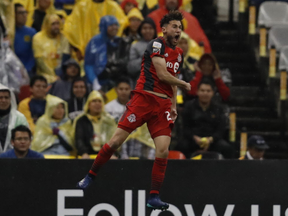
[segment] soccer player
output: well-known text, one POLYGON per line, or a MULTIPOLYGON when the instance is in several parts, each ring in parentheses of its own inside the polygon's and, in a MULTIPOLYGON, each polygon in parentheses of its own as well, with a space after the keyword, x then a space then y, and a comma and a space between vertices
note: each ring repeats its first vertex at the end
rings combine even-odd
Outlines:
POLYGON ((152 171, 152 181, 150 195, 147 202, 147 207, 154 209, 158 209, 165 210, 169 207, 168 203, 160 201, 159 193, 165 174, 167 163, 167 158, 169 151, 169 147, 171 139, 171 132, 174 122, 177 117, 176 104, 177 86, 189 91, 191 88, 190 84, 175 77, 179 70, 183 60, 183 52, 177 45, 181 35, 182 27, 181 22, 183 15, 178 11, 171 11, 163 17, 160 23, 162 28, 163 37, 159 37, 151 41, 148 45, 143 57, 141 69, 141 73, 131 99, 127 104, 127 108, 119 122, 118 127, 110 141, 103 146, 95 160, 88 174, 77 185, 78 188, 85 189, 90 185, 101 167, 109 160, 112 155, 121 145, 132 131, 146 122, 150 133, 154 141, 156 149, 156 155, 152 171))

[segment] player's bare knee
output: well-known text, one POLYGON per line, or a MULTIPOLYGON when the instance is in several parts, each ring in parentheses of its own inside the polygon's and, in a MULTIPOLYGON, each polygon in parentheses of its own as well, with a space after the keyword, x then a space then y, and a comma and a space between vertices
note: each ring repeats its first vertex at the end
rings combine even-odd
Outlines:
POLYGON ((161 156, 163 158, 168 157, 169 151, 169 149, 167 148, 157 148, 156 150, 156 154, 161 156))

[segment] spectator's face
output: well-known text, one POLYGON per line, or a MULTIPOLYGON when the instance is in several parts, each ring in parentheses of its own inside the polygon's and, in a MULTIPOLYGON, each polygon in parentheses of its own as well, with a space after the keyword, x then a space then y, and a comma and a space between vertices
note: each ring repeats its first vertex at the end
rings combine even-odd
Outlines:
POLYGON ((252 147, 254 148, 249 148, 248 150, 251 156, 256 160, 261 160, 259 159, 263 158, 265 151, 266 150, 262 150, 252 147))
POLYGON ((211 60, 209 59, 205 59, 207 60, 204 60, 202 64, 199 66, 204 76, 211 76, 213 72, 214 64, 215 63, 211 60))
POLYGON ((15 150, 19 152, 24 153, 29 149, 31 143, 31 139, 28 132, 16 131, 14 140, 11 141, 12 144, 15 150))
POLYGON ((183 51, 183 56, 187 56, 186 55, 188 52, 189 47, 188 42, 185 38, 183 38, 179 40, 178 47, 180 47, 183 51))
POLYGON ((107 31, 107 35, 110 37, 115 37, 117 35, 118 31, 119 28, 117 24, 113 24, 109 26, 108 25, 107 31))
POLYGON ((144 24, 143 25, 141 29, 141 33, 145 41, 149 41, 153 39, 154 39, 155 31, 153 27, 151 27, 153 26, 147 23, 146 23, 144 24))
POLYGON ((17 7, 16 14, 15 13, 16 17, 16 18, 15 22, 16 26, 24 26, 27 20, 27 12, 24 7, 17 7))
POLYGON ((53 119, 60 120, 64 118, 65 113, 64 104, 61 103, 57 105, 52 116, 53 119))
POLYGON ((131 90, 131 88, 129 84, 122 82, 124 83, 121 83, 117 86, 116 91, 118 97, 120 101, 128 101, 130 96, 131 90))
POLYGON ((74 94, 76 98, 83 98, 85 95, 87 90, 86 89, 85 83, 82 81, 78 81, 74 83, 73 88, 73 94, 74 94))
POLYGON ((166 8, 169 10, 174 10, 178 9, 178 0, 166 0, 166 8))
POLYGON ((51 24, 51 34, 54 36, 58 35, 60 32, 60 22, 57 20, 55 21, 51 24))
POLYGON ((132 9, 136 6, 135 5, 129 2, 125 5, 124 10, 125 14, 127 15, 131 9, 132 9))
POLYGON ((164 35, 166 35, 168 41, 171 46, 176 46, 178 43, 181 35, 182 27, 181 22, 176 20, 171 20, 168 25, 163 26, 162 30, 164 35))
POLYGON ((40 9, 45 10, 46 10, 50 7, 51 3, 51 0, 38 0, 38 4, 40 9))
POLYGON ((100 114, 102 111, 103 105, 101 100, 99 99, 96 99, 92 100, 89 104, 89 114, 93 116, 100 115, 100 114))
POLYGON ((10 92, 6 91, 0 91, 0 110, 6 110, 10 107, 11 103, 11 99, 10 92))
POLYGON ((133 17, 129 19, 130 23, 130 26, 129 27, 132 32, 137 32, 139 27, 141 24, 141 20, 135 17, 133 17))
POLYGON ((79 77, 80 72, 78 67, 74 65, 68 65, 67 70, 66 68, 66 73, 68 77, 73 78, 77 77, 78 75, 79 77))
POLYGON ((47 83, 45 82, 40 80, 36 80, 33 86, 29 88, 31 89, 30 90, 32 94, 32 96, 36 99, 44 99, 46 95, 47 87, 47 83))
POLYGON ((198 89, 198 92, 197 92, 199 100, 202 103, 210 103, 210 102, 212 98, 214 93, 212 88, 211 85, 205 84, 201 84, 198 89))

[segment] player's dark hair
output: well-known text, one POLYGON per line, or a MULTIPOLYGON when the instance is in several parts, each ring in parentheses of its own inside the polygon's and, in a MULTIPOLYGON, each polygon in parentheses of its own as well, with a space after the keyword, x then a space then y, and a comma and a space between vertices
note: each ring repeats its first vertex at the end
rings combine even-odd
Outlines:
POLYGON ((117 86, 121 83, 127 83, 131 88, 131 81, 128 77, 124 76, 123 76, 119 78, 118 78, 116 82, 116 85, 114 86, 119 87, 117 86))
POLYGON ((21 4, 19 3, 15 3, 17 4, 14 4, 15 14, 17 13, 17 9, 20 7, 25 7, 21 4))
POLYGON ((13 140, 15 139, 15 135, 17 131, 23 132, 27 132, 29 136, 30 140, 32 136, 32 134, 29 128, 23 125, 20 125, 18 126, 13 129, 12 128, 11 134, 12 132, 11 137, 12 141, 13 140))
POLYGON ((215 83, 211 78, 207 77, 203 77, 199 84, 198 85, 198 90, 202 84, 209 85, 210 85, 213 91, 215 91, 215 83))
POLYGON ((44 76, 40 75, 36 75, 32 77, 30 81, 30 87, 33 87, 36 81, 39 81, 37 80, 41 81, 46 82, 44 83, 48 84, 47 80, 44 76))
POLYGON ((171 10, 173 11, 169 11, 169 13, 164 16, 161 20, 160 22, 160 26, 162 27, 167 24, 169 24, 170 21, 175 20, 180 21, 180 23, 183 19, 183 14, 180 12, 176 10, 171 10))

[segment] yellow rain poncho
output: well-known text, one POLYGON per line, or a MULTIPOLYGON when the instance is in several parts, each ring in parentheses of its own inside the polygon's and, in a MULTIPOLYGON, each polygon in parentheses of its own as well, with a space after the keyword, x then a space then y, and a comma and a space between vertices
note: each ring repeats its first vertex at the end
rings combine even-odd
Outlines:
POLYGON ((92 37, 100 33, 99 28, 100 19, 106 15, 111 15, 116 17, 120 25, 118 32, 118 36, 121 36, 123 31, 126 26, 127 28, 128 21, 126 16, 121 8, 116 1, 109 0, 105 0, 102 2, 97 3, 92 0, 83 0, 75 5, 73 10, 71 14, 66 19, 63 32, 73 46, 80 50, 83 56, 84 56, 86 46, 92 37))
POLYGON ((147 145, 147 146, 155 149, 155 147, 153 139, 152 139, 150 134, 146 123, 140 127, 135 130, 135 131, 130 134, 126 141, 133 139, 137 140, 143 144, 147 145))
POLYGON ((141 20, 142 22, 144 19, 144 18, 139 10, 139 9, 134 7, 134 8, 131 9, 127 15, 128 20, 129 19, 135 17, 141 20))
POLYGON ((57 20, 61 23, 60 18, 55 13, 50 15, 46 15, 42 26, 42 30, 36 34, 33 38, 33 48, 34 56, 36 60, 36 64, 37 74, 42 75, 47 79, 48 83, 52 83, 56 81, 57 77, 55 73, 55 69, 61 66, 62 56, 64 54, 70 54, 69 42, 65 36, 61 33, 55 38, 52 37, 50 31, 52 23, 57 20))
POLYGON ((83 142, 84 138, 85 139, 89 140, 93 150, 96 152, 100 151, 101 147, 106 143, 109 141, 116 129, 116 123, 114 119, 111 115, 104 111, 104 101, 101 95, 98 91, 92 91, 89 95, 84 107, 84 113, 77 117, 74 121, 73 127, 76 134, 75 135, 75 143, 77 150, 78 148, 78 153, 82 154, 88 152, 82 152, 80 149, 82 145, 87 145, 87 142, 83 142), (78 133, 76 130, 78 120, 84 116, 86 116, 92 124, 94 133, 93 139, 92 141, 90 137, 86 137, 89 135, 87 134, 83 134, 78 137, 76 137, 78 133), (89 113, 89 105, 91 101, 97 99, 102 100, 103 110, 99 116, 91 116, 89 113), (81 140, 81 144, 80 141, 78 144, 78 138, 82 139, 81 140))
MULTIPOLYGON (((14 41, 15 29, 15 12, 14 7, 13 0, 0 0, 0 15, 3 22, 6 28, 6 32, 8 35, 11 42, 14 41)), ((13 44, 12 42, 11 44, 13 44)))
POLYGON ((39 118, 36 124, 34 135, 32 143, 32 149, 38 152, 41 152, 52 146, 56 142, 58 138, 57 135, 53 135, 53 131, 51 125, 52 124, 57 124, 57 126, 61 132, 60 133, 62 138, 65 139, 68 144, 72 146, 73 142, 72 135, 71 130, 72 132, 72 126, 71 122, 68 117, 68 107, 67 103, 63 100, 57 97, 51 95, 47 95, 46 98, 46 106, 44 115, 39 118), (64 104, 65 112, 64 118, 60 121, 60 122, 53 119, 52 116, 56 107, 60 103, 64 104))

